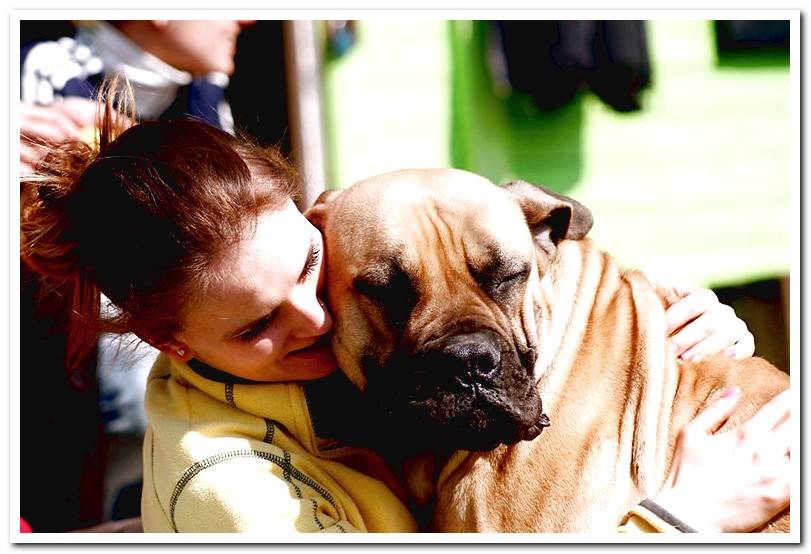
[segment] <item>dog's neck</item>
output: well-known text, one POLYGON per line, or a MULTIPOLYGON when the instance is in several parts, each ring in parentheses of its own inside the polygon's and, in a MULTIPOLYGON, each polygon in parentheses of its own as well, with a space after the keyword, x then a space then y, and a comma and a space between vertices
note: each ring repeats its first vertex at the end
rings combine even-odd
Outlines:
POLYGON ((578 369, 578 356, 590 348, 590 343, 601 330, 589 327, 592 319, 610 308, 612 303, 626 301, 650 307, 652 302, 661 302, 661 310, 646 310, 644 321, 627 321, 628 331, 638 334, 637 343, 642 346, 630 354, 627 372, 636 372, 638 368, 657 368, 639 377, 640 386, 636 388, 637 400, 628 402, 629 419, 634 420, 634 466, 632 470, 638 487, 642 492, 656 485, 664 473, 664 466, 654 460, 664 460, 662 453, 667 444, 667 431, 645 422, 656 420, 655 415, 669 409, 674 394, 676 361, 667 357, 664 341, 666 336, 664 310, 667 304, 660 291, 638 270, 625 270, 609 255, 598 248, 591 240, 562 241, 554 267, 540 282, 539 342, 543 345, 535 369, 538 384, 545 410, 555 425, 556 402, 562 397, 562 389, 578 369))
POLYGON ((608 285, 616 287, 616 283, 606 283, 606 279, 619 281, 618 273, 604 254, 587 240, 579 241, 563 241, 559 246, 556 260, 546 274, 537 283, 532 293, 539 342, 538 357, 535 366, 535 377, 542 394, 545 412, 550 413, 554 411, 554 404, 560 389, 566 381, 585 333, 598 288, 608 285))

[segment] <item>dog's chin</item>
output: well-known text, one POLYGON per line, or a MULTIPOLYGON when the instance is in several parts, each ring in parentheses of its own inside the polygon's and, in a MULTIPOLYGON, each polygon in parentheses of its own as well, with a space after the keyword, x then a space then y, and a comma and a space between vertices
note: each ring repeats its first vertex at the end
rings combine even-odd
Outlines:
POLYGON ((427 398, 407 400, 397 408, 389 403, 390 413, 394 418, 395 426, 402 429, 402 436, 409 436, 415 449, 487 451, 495 449, 500 445, 511 445, 524 440, 531 440, 537 437, 550 422, 542 412, 542 404, 537 394, 513 402, 506 400, 504 395, 481 389, 474 393, 454 393, 440 392, 427 398))
POLYGON ((478 408, 467 413, 458 415, 454 421, 446 424, 439 423, 425 425, 426 434, 429 441, 438 447, 450 448, 455 450, 486 451, 492 450, 501 445, 511 445, 519 442, 522 435, 521 429, 514 421, 510 421, 502 417, 496 418, 482 410, 478 408))

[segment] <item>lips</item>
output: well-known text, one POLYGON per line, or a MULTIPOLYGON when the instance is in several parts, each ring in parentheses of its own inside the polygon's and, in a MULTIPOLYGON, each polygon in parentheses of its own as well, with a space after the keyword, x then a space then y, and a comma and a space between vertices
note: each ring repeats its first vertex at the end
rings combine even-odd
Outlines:
POLYGON ((287 358, 294 357, 298 358, 301 357, 305 357, 311 355, 320 355, 324 349, 331 349, 331 345, 328 334, 324 334, 314 342, 307 346, 302 348, 290 351, 285 357, 287 358))

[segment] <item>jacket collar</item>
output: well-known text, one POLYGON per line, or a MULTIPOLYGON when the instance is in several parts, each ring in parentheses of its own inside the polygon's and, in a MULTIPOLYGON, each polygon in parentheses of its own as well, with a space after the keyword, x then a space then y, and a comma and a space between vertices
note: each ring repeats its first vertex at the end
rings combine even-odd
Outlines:
POLYGON ((371 447, 382 430, 374 428, 373 419, 369 417, 371 410, 363 396, 340 370, 315 380, 296 382, 269 383, 255 381, 235 376, 194 359, 185 364, 171 361, 174 372, 206 394, 256 416, 271 419, 285 426, 312 451, 323 450, 323 439, 332 439, 342 444, 371 447))

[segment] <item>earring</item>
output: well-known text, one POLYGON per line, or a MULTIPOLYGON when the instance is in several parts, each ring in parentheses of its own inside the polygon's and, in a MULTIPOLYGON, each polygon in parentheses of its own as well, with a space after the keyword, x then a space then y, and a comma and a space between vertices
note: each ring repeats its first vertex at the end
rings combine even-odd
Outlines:
POLYGON ((185 349, 184 349, 181 348, 176 350, 177 355, 181 357, 185 356, 185 349))

